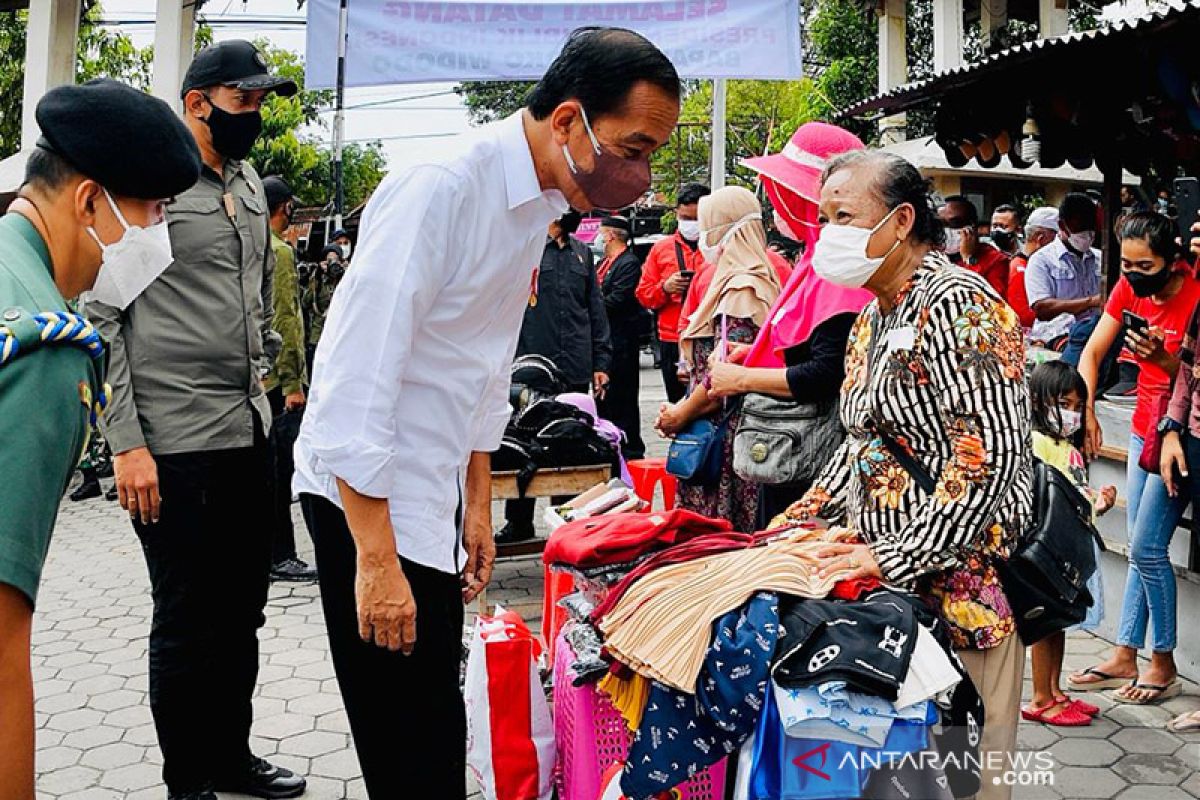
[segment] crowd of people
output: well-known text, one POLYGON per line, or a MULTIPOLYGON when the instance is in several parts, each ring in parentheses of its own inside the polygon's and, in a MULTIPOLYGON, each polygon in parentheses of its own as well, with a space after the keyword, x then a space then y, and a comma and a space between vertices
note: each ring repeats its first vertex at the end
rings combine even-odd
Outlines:
MULTIPOLYGON (((285 181, 260 177, 245 159, 260 131, 263 97, 296 92, 248 42, 226 41, 198 53, 181 86, 182 121, 163 103, 110 80, 54 90, 39 105, 40 140, 18 197, 0 225, 0 418, 26 460, 0 484, 6 518, 0 552, 0 784, 21 800, 33 796, 33 713, 28 651, 33 606, 59 500, 96 421, 112 454, 116 493, 145 555, 155 609, 149 637, 150 700, 171 800, 214 800, 216 789, 274 798, 302 795, 305 779, 253 755, 249 733, 269 579, 318 579, 333 662, 369 795, 403 797, 419 774, 424 797, 465 798, 465 725, 459 678, 464 607, 489 584, 496 544, 534 536, 532 500, 510 501, 499 535, 491 522, 491 462, 510 420, 510 365, 521 355, 549 358, 569 391, 595 397, 595 414, 616 424, 626 460, 645 455, 639 411, 641 344, 656 333, 666 399, 652 425, 661 436, 705 446, 705 460, 682 477, 677 504, 703 530, 718 530, 767 559, 800 547, 813 575, 735 575, 751 605, 720 610, 762 620, 797 606, 789 586, 820 602, 836 582, 903 592, 929 624, 982 702, 980 752, 1012 754, 1019 716, 1050 725, 1088 725, 1099 709, 1072 692, 1111 690, 1116 703, 1154 704, 1179 693, 1175 583, 1167 552, 1200 470, 1200 417, 1195 359, 1200 283, 1167 215, 1132 206, 1117 219, 1121 279, 1103 292, 1099 205, 1086 194, 1068 194, 1058 207, 997 206, 988 226, 968 197, 935 198, 917 168, 828 123, 806 122, 781 153, 747 159, 767 200, 745 187, 682 186, 676 197, 676 229, 639 260, 626 208, 650 188, 650 155, 671 137, 680 112, 680 79, 668 59, 642 36, 616 28, 576 31, 517 114, 467 135, 454 153, 389 174, 367 204, 357 241, 337 230, 315 265, 299 264, 284 237, 297 204, 285 181), (1099 516, 1116 504, 1114 487, 1091 488, 1087 468, 1104 446, 1096 405, 1102 395, 1133 405, 1126 492, 1130 552, 1117 644, 1110 657, 1061 681, 1066 636, 1059 630, 1032 645, 1034 697, 1020 705, 1026 654, 1003 569, 1034 522, 1037 462, 1062 472, 1099 516), (316 570, 298 559, 291 510, 295 493, 316 549, 316 570), (574 237, 584 211, 608 209, 599 230, 602 259, 574 237), (140 144, 137 170, 111 157, 110 141, 140 144), (817 520, 839 532, 812 539, 817 520)), ((980 799, 1008 798, 1004 760, 984 759, 980 799)), ((671 687, 687 693, 705 653, 689 644, 689 669, 671 687)), ((1105 610, 1096 572, 1085 627, 1095 628, 1105 610)), ((902 648, 889 625, 877 648, 902 648)), ((626 627, 625 653, 647 652, 626 627)), ((1188 714, 1171 724, 1200 727, 1188 714)))

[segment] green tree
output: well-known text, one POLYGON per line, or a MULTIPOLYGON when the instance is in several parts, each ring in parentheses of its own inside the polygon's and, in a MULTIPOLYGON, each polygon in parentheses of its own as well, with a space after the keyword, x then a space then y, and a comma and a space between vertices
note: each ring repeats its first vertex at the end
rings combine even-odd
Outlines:
POLYGON ((818 0, 809 11, 809 23, 806 30, 807 47, 811 58, 819 67, 803 108, 806 118, 840 123, 865 139, 874 138, 876 132, 873 124, 859 121, 837 121, 838 111, 874 94, 878 84, 877 25, 874 14, 857 3, 840 0, 818 0))
MULTIPOLYGON (((100 24, 102 9, 98 0, 83 0, 76 57, 76 81, 83 81, 102 76, 116 78, 145 90, 150 84, 152 48, 136 48, 127 35, 104 27, 100 24)), ((0 159, 10 156, 20 148, 26 43, 28 11, 0 12, 0 52, 5 54, 0 60, 0 159)))
POLYGON ((471 81, 458 84, 453 91, 464 99, 470 121, 475 124, 483 124, 507 117, 524 106, 527 95, 535 82, 523 81, 471 81))

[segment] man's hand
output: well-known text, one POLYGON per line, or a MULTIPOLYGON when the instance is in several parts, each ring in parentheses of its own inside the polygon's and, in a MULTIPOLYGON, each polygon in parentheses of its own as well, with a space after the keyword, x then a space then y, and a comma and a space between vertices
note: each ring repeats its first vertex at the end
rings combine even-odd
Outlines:
POLYGON ((1104 305, 1104 298, 1102 294, 1096 294, 1089 298, 1089 308, 1103 309, 1104 305))
POLYGON ((1174 431, 1167 431, 1162 438, 1160 457, 1160 474, 1170 497, 1176 497, 1180 488, 1177 484, 1176 477, 1188 478, 1188 466, 1180 435, 1174 431))
POLYGON ((412 653, 416 640, 416 606, 411 589, 395 553, 382 552, 377 554, 358 554, 355 589, 360 638, 365 642, 393 651, 400 651, 407 655, 412 653))
POLYGON ((688 290, 691 280, 677 271, 664 281, 663 286, 664 292, 671 295, 682 295, 688 290))
POLYGON ((604 372, 598 371, 593 373, 593 387, 595 395, 598 399, 602 399, 605 394, 610 381, 609 375, 604 372))
POLYGON ((304 408, 306 404, 306 397, 303 388, 293 393, 286 395, 284 399, 284 407, 287 412, 293 412, 304 408))
POLYGON ((475 600, 490 582, 496 555, 496 547, 492 530, 490 516, 485 519, 478 516, 469 514, 465 520, 464 531, 464 544, 467 554, 467 560, 463 577, 463 586, 462 595, 464 604, 475 600))
POLYGON ((129 513, 131 518, 140 519, 143 524, 157 523, 160 515, 161 498, 156 463, 147 447, 139 447, 116 455, 113 462, 114 472, 121 507, 129 513))
POLYGON ((1094 407, 1088 409, 1086 416, 1085 458, 1089 461, 1098 458, 1103 444, 1103 436, 1101 428, 1096 416, 1094 407))

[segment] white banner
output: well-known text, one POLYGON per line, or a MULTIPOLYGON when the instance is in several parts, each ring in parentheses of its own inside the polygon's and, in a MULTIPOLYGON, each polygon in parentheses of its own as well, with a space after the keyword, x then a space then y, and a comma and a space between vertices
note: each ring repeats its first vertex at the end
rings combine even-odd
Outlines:
MULTIPOLYGON (((585 26, 615 26, 636 30, 662 48, 684 78, 731 78, 796 79, 802 75, 799 0, 676 0, 596 2, 402 2, 394 0, 349 0, 346 86, 366 86, 447 81, 538 79, 557 55, 571 31, 585 26)), ((307 0, 306 84, 310 89, 335 87, 339 0, 307 0)))

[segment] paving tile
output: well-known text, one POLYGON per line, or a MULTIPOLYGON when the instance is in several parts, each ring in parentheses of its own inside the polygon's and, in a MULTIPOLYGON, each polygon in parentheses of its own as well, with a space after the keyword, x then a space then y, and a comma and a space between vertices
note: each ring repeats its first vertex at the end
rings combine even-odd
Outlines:
POLYGON ((1171 756, 1166 756, 1147 754, 1130 754, 1121 758, 1114 766, 1114 771, 1135 786, 1148 785, 1178 785, 1193 772, 1181 761, 1171 756))
POLYGON ((103 770, 110 770, 142 762, 145 749, 125 742, 117 742, 101 746, 90 750, 80 759, 80 763, 103 770))
POLYGON ((1054 787, 1063 797, 1080 799, 1087 798, 1112 798, 1128 785, 1126 781, 1107 768, 1095 767, 1067 767, 1056 768, 1053 773, 1054 787))
POLYGON ((1192 800, 1191 796, 1178 787, 1174 786, 1133 785, 1129 787, 1116 797, 1116 800, 1192 800))
POLYGON ((294 736, 313 730, 316 722, 313 717, 308 715, 283 713, 255 720, 252 730, 252 734, 265 738, 279 740, 294 736))
POLYGON ((124 737, 125 729, 106 725, 95 725, 68 733, 62 741, 65 745, 87 749, 98 747, 120 741, 124 737))
POLYGON ((331 778, 350 779, 360 776, 360 770, 354 749, 348 747, 342 750, 326 754, 314 759, 312 763, 312 774, 331 778))
POLYGON ((1063 739, 1053 745, 1050 749, 1057 763, 1069 766, 1110 766, 1117 763, 1123 756, 1123 751, 1110 741, 1102 740, 1076 739, 1063 739))
POLYGON ((100 783, 103 787, 129 792, 154 786, 161 784, 161 770, 159 766, 149 763, 135 763, 105 772, 102 777, 100 783))
POLYGON ((59 745, 57 746, 43 747, 38 750, 35 763, 36 769, 39 773, 51 772, 78 764, 83 754, 83 750, 73 746, 59 745))
POLYGON ((1114 734, 1108 741, 1114 744, 1127 753, 1154 753, 1166 755, 1171 754, 1180 749, 1180 740, 1175 736, 1166 730, 1125 729, 1114 734))
POLYGON ((37 783, 39 791, 53 795, 62 795, 81 790, 94 786, 100 774, 97 770, 79 765, 73 765, 38 776, 37 783))
POLYGON ((344 750, 348 747, 348 740, 345 734, 314 730, 309 732, 286 738, 281 740, 279 746, 279 752, 291 755, 295 755, 313 758, 337 751, 344 750))

